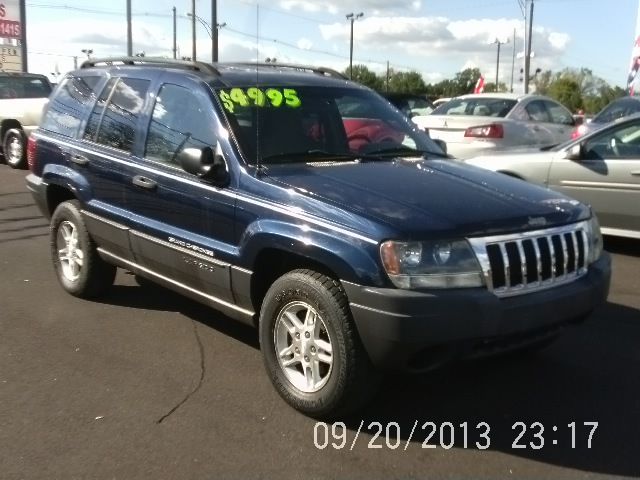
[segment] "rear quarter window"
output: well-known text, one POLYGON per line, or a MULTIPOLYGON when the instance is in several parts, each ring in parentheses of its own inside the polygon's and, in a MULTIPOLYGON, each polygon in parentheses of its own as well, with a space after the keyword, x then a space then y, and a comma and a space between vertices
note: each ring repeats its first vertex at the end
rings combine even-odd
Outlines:
POLYGON ((97 76, 71 76, 65 78, 49 102, 48 107, 40 126, 44 130, 56 133, 68 137, 75 137, 85 111, 85 106, 92 104, 95 100, 97 96, 97 88, 100 83, 101 77, 97 76))

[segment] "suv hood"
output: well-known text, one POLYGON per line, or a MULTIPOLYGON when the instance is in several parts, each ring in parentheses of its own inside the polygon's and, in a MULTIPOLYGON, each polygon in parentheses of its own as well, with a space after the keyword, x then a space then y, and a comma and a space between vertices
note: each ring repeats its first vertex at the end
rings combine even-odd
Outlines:
MULTIPOLYGON (((478 236, 538 229, 575 222, 590 217, 589 208, 560 194, 507 176, 464 164, 445 160, 398 160, 393 161, 295 164, 296 165, 269 166, 265 180, 296 191, 304 196, 332 204, 345 211, 385 224, 395 230, 395 234, 410 239, 456 236, 478 236)), ((314 202, 298 205, 311 214, 318 213, 309 210, 314 202)), ((339 222, 340 218, 330 219, 339 222)))

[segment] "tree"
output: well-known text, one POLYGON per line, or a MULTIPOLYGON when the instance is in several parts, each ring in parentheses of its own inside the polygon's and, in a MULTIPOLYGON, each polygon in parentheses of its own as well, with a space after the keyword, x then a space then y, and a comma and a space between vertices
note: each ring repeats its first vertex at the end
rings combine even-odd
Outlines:
POLYGON ((580 84, 574 79, 567 77, 562 77, 550 83, 548 90, 548 95, 561 103, 571 111, 576 112, 584 107, 582 94, 580 84))
POLYGON ((417 71, 403 72, 391 71, 389 81, 389 91, 397 93, 425 94, 426 89, 426 85, 420 73, 416 72, 417 71))
POLYGON ((468 68, 460 72, 456 73, 454 80, 453 79, 456 90, 454 96, 472 93, 478 80, 481 76, 481 71, 477 68, 468 68))
MULTIPOLYGON (((382 90, 383 86, 383 80, 379 77, 372 71, 368 69, 365 65, 353 65, 353 80, 361 84, 373 89, 378 90, 382 90)), ((349 75, 349 70, 348 68, 342 73, 348 77, 349 75)))

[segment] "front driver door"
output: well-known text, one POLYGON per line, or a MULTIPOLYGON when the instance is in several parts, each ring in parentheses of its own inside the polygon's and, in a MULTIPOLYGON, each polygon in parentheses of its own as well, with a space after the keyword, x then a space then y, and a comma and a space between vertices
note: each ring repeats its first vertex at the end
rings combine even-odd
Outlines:
POLYGON ((172 76, 165 76, 166 82, 161 85, 151 112, 148 130, 142 156, 129 171, 129 180, 125 193, 133 221, 131 240, 137 262, 155 277, 160 276, 171 283, 226 302, 232 301, 228 258, 223 258, 233 240, 234 231, 233 226, 235 203, 233 196, 222 195, 217 189, 202 182, 196 177, 185 172, 178 163, 178 154, 185 148, 216 148, 217 142, 212 101, 200 85, 195 84, 190 88, 171 82, 172 76))
POLYGON ((610 229, 640 232, 640 119, 630 124, 619 125, 608 129, 584 142, 582 158, 578 160, 554 159, 549 174, 549 187, 560 191, 583 202, 591 205, 597 213, 605 233, 617 233, 610 229))

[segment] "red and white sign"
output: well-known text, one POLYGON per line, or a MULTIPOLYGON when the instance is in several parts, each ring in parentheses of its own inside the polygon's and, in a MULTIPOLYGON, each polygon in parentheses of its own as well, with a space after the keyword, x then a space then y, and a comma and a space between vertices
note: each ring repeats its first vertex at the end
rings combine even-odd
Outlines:
POLYGON ((482 93, 483 93, 485 84, 485 80, 483 76, 480 76, 475 86, 474 91, 475 94, 482 93))
POLYGON ((22 26, 20 20, 20 11, 19 0, 0 0, 0 38, 9 38, 20 39, 22 32, 22 26))

